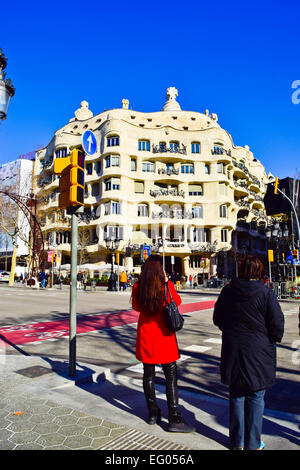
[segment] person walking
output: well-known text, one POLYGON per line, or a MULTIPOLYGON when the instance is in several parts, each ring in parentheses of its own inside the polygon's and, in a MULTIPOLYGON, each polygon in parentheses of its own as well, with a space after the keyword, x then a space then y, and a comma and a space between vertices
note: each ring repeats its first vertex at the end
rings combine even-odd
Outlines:
POLYGON ((263 285, 263 265, 259 259, 247 255, 240 263, 238 271, 239 278, 233 280, 222 289, 214 308, 213 322, 222 332, 222 343, 220 369, 221 382, 229 386, 229 435, 232 450, 262 450, 264 446, 261 437, 264 406, 264 397, 266 389, 274 384, 276 371, 276 343, 281 341, 284 330, 284 317, 276 296, 272 290, 263 285))
POLYGON ((127 273, 126 275, 125 271, 122 271, 121 275, 120 273, 120 291, 122 288, 124 292, 125 291, 127 287, 127 273))
MULTIPOLYGON (((166 393, 169 415, 168 432, 193 432, 195 429, 184 421, 179 410, 179 401, 177 379, 177 366, 176 362, 180 356, 176 336, 167 326, 164 316, 165 294, 165 285, 167 281, 173 300, 179 306, 182 300, 177 293, 172 282, 168 280, 162 265, 162 259, 160 255, 150 255, 143 266, 139 281, 133 285, 132 294, 132 307, 140 313, 138 321, 136 345, 136 358, 143 363, 143 387, 149 414, 148 423, 152 425, 161 421, 161 412, 156 402, 155 385, 155 365, 161 363, 166 380, 166 393)), ((169 292, 166 298, 170 301, 169 292)))
POLYGON ((60 289, 62 289, 63 282, 64 278, 61 272, 58 277, 58 278, 60 289))
POLYGON ((40 274, 39 281, 40 279, 40 288, 42 289, 46 287, 46 274, 44 270, 42 270, 40 274))

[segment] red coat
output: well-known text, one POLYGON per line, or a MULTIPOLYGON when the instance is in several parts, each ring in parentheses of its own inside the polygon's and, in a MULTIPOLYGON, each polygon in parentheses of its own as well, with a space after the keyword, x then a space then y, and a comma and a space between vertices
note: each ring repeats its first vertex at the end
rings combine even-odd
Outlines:
MULTIPOLYGON (((178 360, 180 356, 175 332, 170 331, 166 325, 164 319, 164 311, 163 309, 154 316, 148 317, 140 309, 137 298, 137 291, 138 285, 137 283, 133 285, 132 296, 132 303, 133 309, 140 312, 137 329, 136 352, 136 358, 143 363, 152 364, 167 364, 178 360)), ((181 298, 177 293, 172 282, 170 280, 168 283, 173 300, 179 305, 181 304, 181 298)), ((168 300, 170 300, 169 293, 168 294, 168 300)))

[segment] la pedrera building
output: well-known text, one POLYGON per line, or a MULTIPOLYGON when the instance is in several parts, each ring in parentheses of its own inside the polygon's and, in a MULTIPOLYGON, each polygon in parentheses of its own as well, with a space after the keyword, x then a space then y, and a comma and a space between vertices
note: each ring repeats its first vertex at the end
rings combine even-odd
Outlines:
POLYGON ((58 263, 65 264, 70 261, 70 217, 58 208, 58 178, 53 172, 54 159, 67 156, 73 148, 82 148, 82 135, 86 129, 92 130, 97 139, 98 151, 92 156, 86 156, 85 198, 84 214, 79 217, 79 264, 101 266, 111 261, 111 252, 106 247, 105 240, 110 237, 120 240, 118 248, 120 263, 129 272, 140 272, 140 251, 142 245, 150 246, 151 252, 158 252, 164 255, 166 271, 188 275, 200 274, 204 279, 213 274, 228 277, 234 275, 238 254, 253 253, 265 261, 266 247, 265 229, 267 220, 264 209, 263 198, 269 181, 263 166, 246 145, 242 147, 234 145, 231 135, 219 126, 217 116, 207 110, 203 113, 182 110, 177 100, 178 91, 173 87, 167 89, 167 99, 161 111, 146 113, 130 109, 128 100, 123 99, 120 109, 105 110, 94 117, 86 101, 82 102, 74 117, 63 127, 56 132, 48 145, 37 152, 34 171, 35 191, 39 200, 38 211, 48 249, 54 249, 59 254, 58 263))

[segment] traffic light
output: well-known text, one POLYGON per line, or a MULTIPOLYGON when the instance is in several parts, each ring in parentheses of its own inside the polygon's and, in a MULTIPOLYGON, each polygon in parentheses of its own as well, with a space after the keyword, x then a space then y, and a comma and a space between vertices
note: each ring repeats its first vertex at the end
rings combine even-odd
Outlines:
POLYGON ((280 181, 278 177, 276 177, 274 184, 274 194, 278 194, 278 190, 279 182, 280 181))
POLYGON ((299 258, 299 250, 293 250, 292 253, 293 259, 298 260, 299 258))
POLYGON ((56 159, 54 162, 54 174, 60 174, 59 187, 59 207, 63 209, 80 205, 84 205, 84 185, 85 175, 84 171, 85 163, 85 157, 83 151, 76 149, 72 151, 70 156, 64 158, 56 159))
POLYGON ((144 256, 144 260, 146 261, 148 257, 148 251, 144 249, 143 252, 144 256))
POLYGON ((119 263, 120 257, 119 253, 116 253, 115 256, 115 261, 118 265, 119 263))

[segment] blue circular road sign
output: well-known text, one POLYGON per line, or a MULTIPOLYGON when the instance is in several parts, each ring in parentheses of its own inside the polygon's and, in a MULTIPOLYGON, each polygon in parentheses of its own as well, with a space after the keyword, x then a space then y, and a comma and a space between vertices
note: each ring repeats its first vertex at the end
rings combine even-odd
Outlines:
POLYGON ((97 149, 97 141, 95 136, 93 132, 89 130, 86 130, 82 136, 82 145, 85 152, 86 153, 89 155, 93 155, 96 153, 97 149))

